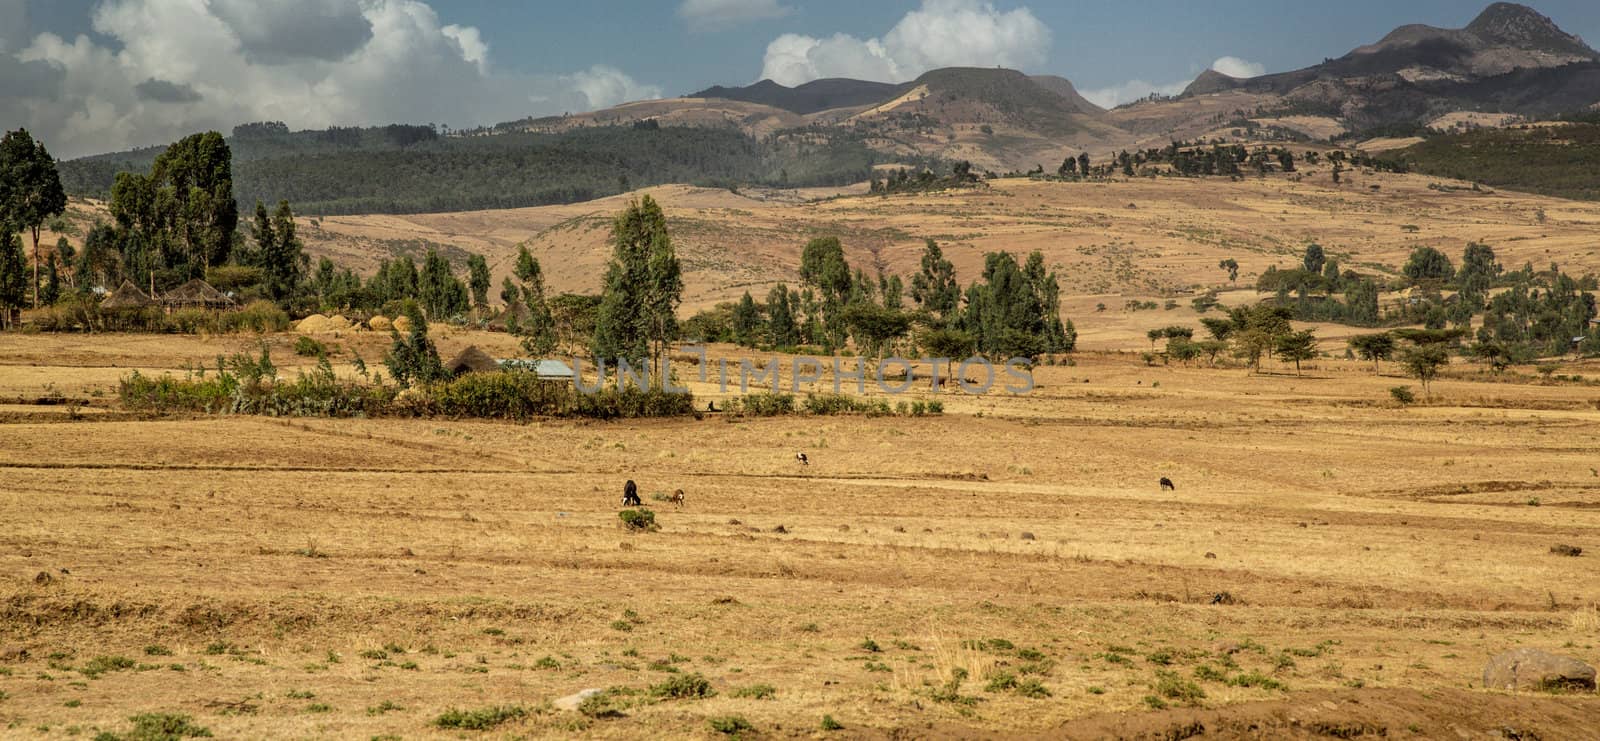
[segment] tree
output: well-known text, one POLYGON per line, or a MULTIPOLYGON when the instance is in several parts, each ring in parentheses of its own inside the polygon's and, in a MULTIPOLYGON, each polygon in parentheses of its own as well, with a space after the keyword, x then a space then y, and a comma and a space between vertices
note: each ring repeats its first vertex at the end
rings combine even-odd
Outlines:
POLYGON ((1447 282, 1454 276, 1454 269, 1448 257, 1436 249, 1426 246, 1419 246, 1411 254, 1407 262, 1402 268, 1402 272, 1414 285, 1427 282, 1442 283, 1447 282))
POLYGON ((1231 318, 1204 317, 1199 320, 1203 326, 1215 341, 1227 341, 1236 328, 1231 318))
POLYGON ((747 290, 734 309, 732 320, 733 339, 736 344, 748 347, 756 347, 761 330, 761 311, 747 290))
POLYGON ((1461 267, 1456 276, 1460 300, 1467 309, 1474 312, 1484 310, 1489 289, 1493 281, 1503 270, 1496 261, 1494 250, 1487 245, 1471 242, 1465 247, 1461 267))
POLYGON ((1237 356, 1248 361, 1253 370, 1259 370, 1260 359, 1263 355, 1275 350, 1280 339, 1291 332, 1290 318, 1293 312, 1289 308, 1273 304, 1263 303, 1248 308, 1242 307, 1230 309, 1230 318, 1234 327, 1231 337, 1237 356))
POLYGON ((1395 338, 1390 332, 1354 336, 1347 341, 1350 348, 1363 360, 1371 360, 1374 364, 1374 373, 1379 371, 1379 361, 1392 359, 1395 348, 1395 338))
POLYGON ((1220 260, 1218 267, 1227 271, 1230 282, 1236 285, 1239 271, 1239 265, 1235 259, 1231 258, 1220 260))
POLYGON ((942 328, 934 328, 925 331, 917 338, 917 342, 930 357, 947 359, 947 377, 953 377, 953 364, 959 360, 964 360, 975 350, 975 339, 972 334, 958 329, 942 328))
POLYGON ((959 305, 961 293, 952 263, 944 258, 941 249, 933 239, 927 239, 921 260, 920 271, 912 278, 911 296, 918 306, 942 322, 955 312, 959 305))
POLYGON ((1298 377, 1301 372, 1301 361, 1312 359, 1317 356, 1317 342, 1313 331, 1308 329, 1296 332, 1291 332, 1278 337, 1274 347, 1274 352, 1277 357, 1284 362, 1294 362, 1298 377))
POLYGON ((21 309, 27 299, 27 266, 20 237, 13 231, 11 226, 3 221, 4 214, 0 214, 0 318, 7 327, 13 326, 16 322, 21 309))
POLYGON ((512 314, 514 319, 515 314, 515 308, 522 304, 521 290, 510 276, 506 276, 503 280, 499 295, 502 302, 512 314))
POLYGON ((491 282, 490 270, 484 257, 478 254, 471 254, 468 259, 468 270, 469 276, 468 283, 474 307, 481 311, 486 311, 488 307, 488 296, 491 282))
POLYGON ((1326 262, 1326 257, 1323 248, 1318 244, 1313 242, 1308 245, 1305 251, 1304 258, 1304 270, 1308 273, 1314 275, 1320 275, 1326 262))
POLYGON ((448 375, 428 334, 428 323, 416 301, 406 300, 402 312, 411 324, 408 334, 403 336, 396 330, 391 330, 392 345, 384 361, 391 375, 402 388, 417 384, 424 384, 446 379, 448 375))
POLYGON ((1423 387, 1425 394, 1430 394, 1430 383, 1438 374, 1440 368, 1449 363, 1449 356, 1443 344, 1429 343, 1430 344, 1415 345, 1401 352, 1399 359, 1407 374, 1419 380, 1423 387))
POLYGON ((769 339, 774 348, 790 348, 799 344, 800 339, 789 291, 784 284, 778 284, 768 293, 767 304, 769 339))
POLYGON ((843 255, 842 245, 836 237, 825 237, 812 240, 803 248, 800 275, 806 284, 815 288, 819 297, 824 344, 831 348, 843 344, 848 328, 842 317, 842 312, 854 293, 854 284, 849 266, 843 255))
POLYGON ((903 312, 885 308, 870 302, 858 302, 847 307, 843 316, 863 357, 880 358, 891 341, 905 335, 911 325, 910 317, 903 312))
POLYGON ((1294 157, 1291 151, 1285 149, 1279 152, 1278 158, 1283 171, 1287 173, 1296 171, 1294 157))
POLYGON ((1146 332, 1147 338, 1151 344, 1153 349, 1156 343, 1167 336, 1163 329, 1151 329, 1146 332))
POLYGON ((607 267, 592 346, 595 357, 618 359, 640 364, 647 358, 658 362, 676 331, 675 311, 682 294, 681 272, 667 228, 665 215, 652 197, 630 201, 626 209, 614 219, 612 233, 613 256, 607 267))
POLYGON ((26 229, 31 233, 33 249, 33 306, 39 306, 40 259, 39 244, 42 223, 65 212, 67 201, 54 160, 41 142, 36 142, 24 128, 7 133, 0 141, 0 216, 0 221, 10 220, 10 225, 0 224, 5 229, 26 229))
POLYGON ((418 277, 417 298, 428 315, 436 320, 441 320, 466 311, 469 303, 466 287, 454 275, 449 262, 434 249, 430 248, 425 255, 423 266, 418 277))
POLYGON ((287 201, 280 201, 276 211, 270 218, 263 204, 257 201, 252 234, 257 244, 256 258, 263 271, 263 282, 267 297, 286 307, 291 301, 302 279, 304 255, 302 243, 297 238, 293 213, 287 201))
POLYGON ((40 300, 43 305, 54 305, 61 295, 61 284, 58 257, 53 252, 47 261, 46 277, 40 300))

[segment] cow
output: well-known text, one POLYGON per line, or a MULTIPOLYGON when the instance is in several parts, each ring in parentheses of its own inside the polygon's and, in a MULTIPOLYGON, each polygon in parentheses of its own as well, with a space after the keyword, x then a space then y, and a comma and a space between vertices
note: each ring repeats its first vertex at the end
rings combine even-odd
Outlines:
POLYGON ((796 460, 803 465, 809 465, 809 461, 807 456, 805 452, 800 452, 796 454, 796 460))
POLYGON ((683 489, 676 489, 669 499, 670 502, 680 509, 684 506, 685 495, 683 489))
POLYGON ((1166 477, 1161 477, 1159 481, 1160 487, 1162 491, 1175 491, 1175 486, 1171 479, 1166 477))
POLYGON ((622 502, 623 506, 642 506, 642 501, 638 494, 637 486, 633 480, 628 480, 625 484, 622 502))

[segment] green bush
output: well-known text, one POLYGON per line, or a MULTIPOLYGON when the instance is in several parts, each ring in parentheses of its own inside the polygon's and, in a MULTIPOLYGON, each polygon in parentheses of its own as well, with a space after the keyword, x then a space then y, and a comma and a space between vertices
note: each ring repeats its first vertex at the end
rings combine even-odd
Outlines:
POLYGON ((776 693, 776 688, 769 684, 756 684, 741 688, 734 693, 734 697, 739 698, 762 699, 772 699, 776 693))
POLYGON ((840 394, 809 394, 805 401, 805 407, 807 412, 814 415, 833 415, 859 413, 865 413, 868 409, 867 405, 851 397, 840 394))
POLYGON ((845 727, 830 715, 824 715, 821 721, 820 726, 821 730, 828 731, 834 731, 841 730, 845 727))
POLYGON ((211 731, 192 722, 189 716, 184 715, 160 713, 149 713, 132 716, 133 729, 125 734, 116 734, 109 732, 102 732, 94 737, 94 741, 173 741, 184 738, 208 738, 214 736, 211 731))
POLYGON ((1414 403, 1416 399, 1414 394, 1409 386, 1402 385, 1390 388, 1389 393, 1393 400, 1403 405, 1408 405, 1414 403))
POLYGON ((294 351, 296 355, 304 357, 315 357, 327 354, 327 348, 320 342, 311 337, 302 335, 296 338, 294 346, 294 351))
POLYGON ((750 722, 741 716, 734 715, 707 719, 709 726, 716 731, 728 735, 737 735, 744 732, 754 730, 750 722))
POLYGON ((716 695, 716 691, 712 688, 708 680, 698 673, 675 676, 661 683, 649 687, 649 694, 654 697, 666 699, 697 699, 708 698, 716 695))
POLYGON ((654 511, 642 507, 637 509, 625 509, 619 512, 619 516, 625 527, 631 532, 648 532, 658 530, 659 526, 656 522, 654 511))
POLYGON ((440 728, 471 730, 485 730, 513 720, 519 719, 527 715, 527 710, 520 706, 495 706, 473 710, 449 709, 434 719, 433 724, 440 728))
POLYGON ((788 415, 795 412, 795 400, 793 395, 768 392, 748 394, 739 401, 739 408, 745 415, 762 417, 788 415))
POLYGON ((1157 681, 1156 690, 1163 697, 1193 704, 1206 697, 1204 690, 1194 682, 1184 679, 1175 673, 1168 671, 1157 671, 1157 681))

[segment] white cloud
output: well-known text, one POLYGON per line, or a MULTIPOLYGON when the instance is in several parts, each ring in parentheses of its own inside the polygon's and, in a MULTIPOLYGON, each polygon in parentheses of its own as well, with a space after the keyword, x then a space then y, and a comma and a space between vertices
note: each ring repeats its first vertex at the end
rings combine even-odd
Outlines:
POLYGON ((1211 65, 1211 69, 1231 77, 1246 79, 1266 74, 1266 69, 1263 64, 1255 63, 1233 56, 1225 56, 1218 59, 1211 65))
MULTIPOLYGON (((1165 96, 1178 95, 1193 82, 1193 77, 1179 82, 1153 83, 1142 80, 1132 80, 1111 86, 1080 91, 1083 96, 1101 107, 1110 108, 1144 98, 1154 94, 1165 96)), ((1260 76, 1267 72, 1264 65, 1232 56, 1224 56, 1212 63, 1211 69, 1234 78, 1248 78, 1260 76)))
POLYGON ((103 46, 85 34, 68 40, 47 32, 0 48, 0 121, 30 128, 58 156, 67 157, 172 141, 195 130, 216 129, 225 132, 241 122, 279 119, 296 128, 370 124, 439 122, 457 126, 489 124, 528 116, 590 110, 630 99, 660 96, 660 89, 639 83, 618 69, 598 66, 576 72, 541 75, 495 74, 490 67, 490 49, 476 27, 442 24, 431 6, 421 0, 291 0, 281 3, 258 3, 251 0, 102 0, 92 13, 93 30, 113 41, 103 46))
POLYGON ((1113 86, 1080 90, 1080 94, 1095 104, 1104 108, 1111 108, 1156 94, 1167 96, 1176 95, 1184 90, 1191 81, 1157 84, 1141 80, 1131 80, 1113 86))
POLYGON ((762 77, 790 86, 826 77, 845 77, 892 82, 910 80, 931 69, 958 66, 1025 68, 1043 63, 1051 43, 1051 31, 1025 7, 1001 13, 993 4, 976 0, 923 0, 922 7, 906 14, 883 38, 862 39, 840 33, 826 39, 788 33, 769 43, 764 58, 762 77))
POLYGON ((748 22, 781 18, 793 13, 792 8, 781 4, 776 0, 683 0, 677 11, 679 17, 685 20, 692 29, 699 31, 720 31, 748 22))

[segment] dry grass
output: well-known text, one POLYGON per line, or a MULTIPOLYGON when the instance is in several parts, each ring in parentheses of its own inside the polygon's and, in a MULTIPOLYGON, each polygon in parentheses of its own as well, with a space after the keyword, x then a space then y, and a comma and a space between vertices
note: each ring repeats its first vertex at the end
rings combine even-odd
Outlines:
MULTIPOLYGON (((9 526, 0 537, 2 702, 11 730, 124 731, 138 712, 187 714, 220 737, 430 735, 447 709, 523 708, 495 732, 626 737, 706 733, 707 719, 742 716, 760 733, 811 732, 826 713, 855 734, 922 728, 1042 732, 1101 711, 1141 711, 1169 671, 1188 681, 1200 665, 1219 666, 1226 681, 1198 681, 1213 708, 1286 697, 1236 677, 1263 677, 1318 698, 1341 692, 1470 688, 1487 655, 1515 645, 1534 645, 1595 661, 1597 587, 1587 553, 1600 549, 1600 511, 1592 508, 1594 443, 1600 420, 1587 387, 1440 379, 1434 404, 1401 410, 1383 400, 1396 379, 1373 376, 1367 365, 1324 360, 1307 379, 1223 369, 1145 368, 1132 354, 1082 354, 1076 367, 1041 367, 1038 390, 1026 397, 949 398, 945 417, 710 419, 616 424, 418 420, 128 419, 14 404, 0 426, 0 508, 9 526), (617 526, 616 491, 630 477, 647 492, 685 489, 690 506, 658 511, 661 532, 629 536, 617 526), (606 702, 621 718, 555 711, 547 702, 587 687, 622 688, 606 702), (717 693, 705 699, 654 700, 647 687, 698 672, 717 693), (1494 396, 1497 408, 1452 407, 1452 400, 1494 396), (1578 559, 1550 555, 1552 542, 1585 547, 1578 559), (1030 680, 1051 695, 1039 700, 1013 688, 1030 680), (1160 475, 1175 479, 1178 492, 1159 491, 1160 475)), ((35 371, 67 389, 89 389, 125 367, 171 368, 211 339, 0 335, 0 349, 43 365, 0 367, 0 388, 21 395, 42 393, 35 371)), ((493 341, 466 333, 447 342, 493 341)))

